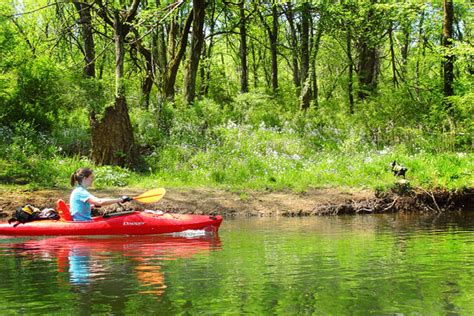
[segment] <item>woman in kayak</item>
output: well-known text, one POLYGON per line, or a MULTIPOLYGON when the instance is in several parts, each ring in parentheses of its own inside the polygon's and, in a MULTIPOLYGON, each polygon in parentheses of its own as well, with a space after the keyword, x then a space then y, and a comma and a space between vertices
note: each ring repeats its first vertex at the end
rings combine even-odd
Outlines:
POLYGON ((132 200, 132 198, 125 196, 116 199, 98 198, 91 194, 87 190, 92 184, 94 180, 94 176, 92 170, 88 168, 80 168, 71 175, 70 182, 74 188, 70 196, 70 209, 71 215, 74 221, 92 221, 91 214, 92 205, 103 206, 121 202, 128 202, 132 200))

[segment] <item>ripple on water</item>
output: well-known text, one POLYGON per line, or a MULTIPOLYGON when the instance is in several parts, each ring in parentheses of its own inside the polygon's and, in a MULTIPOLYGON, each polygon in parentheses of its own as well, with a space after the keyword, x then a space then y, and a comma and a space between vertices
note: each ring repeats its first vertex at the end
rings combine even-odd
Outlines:
POLYGON ((0 295, 9 300, 9 307, 3 307, 2 314, 13 314, 24 304, 39 312, 45 308, 87 314, 93 313, 112 314, 123 312, 151 314, 158 311, 168 314, 398 314, 474 314, 473 300, 474 252, 474 226, 464 218, 422 217, 399 215, 377 215, 301 218, 261 218, 225 220, 217 237, 195 235, 115 238, 62 238, 23 240, 0 240, 0 273, 2 280, 0 295))

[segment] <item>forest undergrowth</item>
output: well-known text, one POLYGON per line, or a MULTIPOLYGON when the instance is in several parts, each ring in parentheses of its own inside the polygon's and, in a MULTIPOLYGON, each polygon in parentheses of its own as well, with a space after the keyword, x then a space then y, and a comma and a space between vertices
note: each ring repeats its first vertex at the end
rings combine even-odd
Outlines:
POLYGON ((1 127, 0 134, 5 141, 0 145, 0 180, 3 184, 31 188, 67 188, 70 174, 80 166, 90 166, 96 171, 96 188, 119 187, 204 187, 236 191, 248 189, 268 191, 289 190, 300 192, 313 188, 341 187, 389 190, 397 180, 389 166, 393 160, 407 168, 406 178, 412 186, 428 189, 439 188, 453 191, 473 186, 472 122, 468 122, 469 112, 464 113, 464 120, 454 131, 429 121, 419 122, 427 117, 400 111, 395 102, 387 104, 386 100, 374 100, 361 106, 358 114, 348 115, 334 103, 323 104, 318 108, 299 112, 294 109, 296 105, 261 94, 246 94, 238 97, 231 103, 223 105, 211 100, 201 100, 190 107, 165 105, 152 111, 132 110, 131 116, 140 153, 139 168, 124 168, 116 166, 94 166, 89 157, 90 146, 86 111, 77 110, 58 123, 51 133, 41 133, 28 123, 20 122, 11 127, 1 127))

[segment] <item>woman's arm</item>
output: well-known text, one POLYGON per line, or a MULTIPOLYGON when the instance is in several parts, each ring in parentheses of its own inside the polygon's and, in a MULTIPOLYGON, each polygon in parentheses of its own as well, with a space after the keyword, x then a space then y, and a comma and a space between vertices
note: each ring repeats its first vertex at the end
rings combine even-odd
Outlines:
POLYGON ((111 205, 111 204, 124 202, 123 198, 117 198, 113 199, 107 198, 98 198, 94 196, 90 196, 88 200, 89 203, 94 205, 99 206, 111 205))

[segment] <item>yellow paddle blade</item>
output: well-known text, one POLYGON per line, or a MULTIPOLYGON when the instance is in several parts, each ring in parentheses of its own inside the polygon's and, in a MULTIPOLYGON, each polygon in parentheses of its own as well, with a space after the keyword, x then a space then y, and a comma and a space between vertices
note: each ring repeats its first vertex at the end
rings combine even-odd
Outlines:
POLYGON ((144 203, 153 203, 158 201, 165 195, 166 191, 164 188, 160 188, 156 189, 153 189, 145 192, 139 195, 140 196, 133 197, 133 199, 139 202, 144 203))

